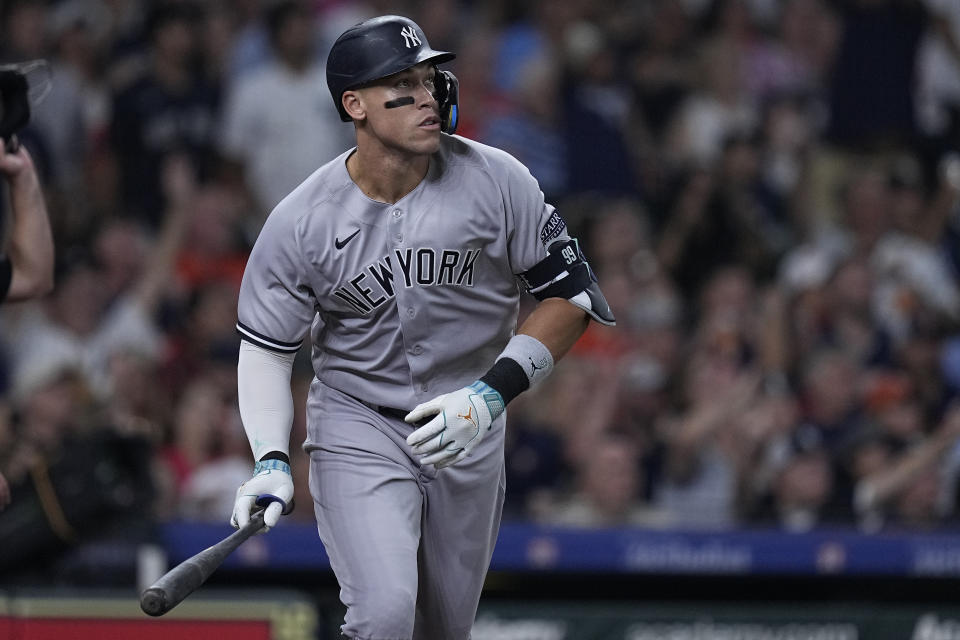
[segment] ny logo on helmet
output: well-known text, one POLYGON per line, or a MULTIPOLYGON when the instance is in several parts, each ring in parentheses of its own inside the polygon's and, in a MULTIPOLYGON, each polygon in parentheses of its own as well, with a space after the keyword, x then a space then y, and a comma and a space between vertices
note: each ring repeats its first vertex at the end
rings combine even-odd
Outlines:
POLYGON ((401 34, 404 39, 407 48, 411 48, 421 45, 421 41, 412 27, 406 26, 401 29, 401 34))

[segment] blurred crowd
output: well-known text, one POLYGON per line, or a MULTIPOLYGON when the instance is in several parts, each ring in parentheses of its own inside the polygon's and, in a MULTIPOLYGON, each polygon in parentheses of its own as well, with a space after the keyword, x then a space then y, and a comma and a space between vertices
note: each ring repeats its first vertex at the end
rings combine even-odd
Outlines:
MULTIPOLYGON (((837 525, 869 531, 947 527, 960 516, 960 286, 960 4, 952 0, 365 0, 166 0, 5 0, 1 8, 0 62, 48 59, 53 86, 20 136, 42 172, 56 244, 56 289, 40 302, 5 305, 0 313, 0 470, 14 489, 8 516, 33 499, 58 539, 69 539, 72 512, 228 521, 236 487, 250 476, 252 461, 236 406, 236 296, 246 257, 268 212, 300 180, 351 145, 352 127, 340 122, 323 79, 326 51, 341 30, 373 14, 402 13, 418 21, 434 48, 458 52, 450 67, 461 83, 461 134, 502 148, 524 161, 581 242, 617 317, 617 327, 592 326, 551 378, 510 405, 506 518, 576 526, 703 528, 770 527, 794 531, 837 525), (79 462, 96 471, 66 504, 52 505, 42 479, 79 462), (68 516, 57 529, 56 507, 68 516)), ((302 451, 304 398, 313 372, 303 352, 293 372, 296 409, 292 466, 297 477, 296 520, 313 522, 302 451)))

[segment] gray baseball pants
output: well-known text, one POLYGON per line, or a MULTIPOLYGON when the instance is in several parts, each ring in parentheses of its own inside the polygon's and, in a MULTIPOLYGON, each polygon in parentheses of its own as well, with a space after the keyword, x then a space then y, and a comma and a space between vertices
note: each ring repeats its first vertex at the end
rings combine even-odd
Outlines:
POLYGON ((433 466, 422 467, 404 440, 415 427, 314 380, 308 401, 306 450, 310 457, 310 486, 319 533, 340 586, 340 599, 347 608, 342 633, 353 640, 468 640, 499 528, 505 488, 504 456, 504 415, 499 418, 468 459, 438 472, 433 466))

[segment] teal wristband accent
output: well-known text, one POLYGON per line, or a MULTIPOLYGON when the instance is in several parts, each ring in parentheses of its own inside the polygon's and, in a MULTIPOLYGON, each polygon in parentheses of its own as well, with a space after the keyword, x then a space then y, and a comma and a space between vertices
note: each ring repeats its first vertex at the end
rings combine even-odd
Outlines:
POLYGON ((254 476, 270 470, 278 470, 291 475, 291 469, 289 464, 277 459, 271 459, 267 460, 261 460, 256 463, 254 469, 254 476))
POLYGON ((501 394, 495 389, 481 380, 478 380, 467 387, 479 394, 484 401, 493 420, 501 414, 502 414, 505 408, 505 403, 501 394))

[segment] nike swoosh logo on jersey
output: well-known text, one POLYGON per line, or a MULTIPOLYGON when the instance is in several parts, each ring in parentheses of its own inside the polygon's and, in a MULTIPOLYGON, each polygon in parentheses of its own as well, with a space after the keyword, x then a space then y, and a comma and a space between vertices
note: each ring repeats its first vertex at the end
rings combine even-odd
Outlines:
POLYGON ((349 242, 359 233, 360 229, 356 229, 352 234, 347 237, 342 241, 336 238, 335 239, 335 245, 338 250, 342 249, 349 242))

